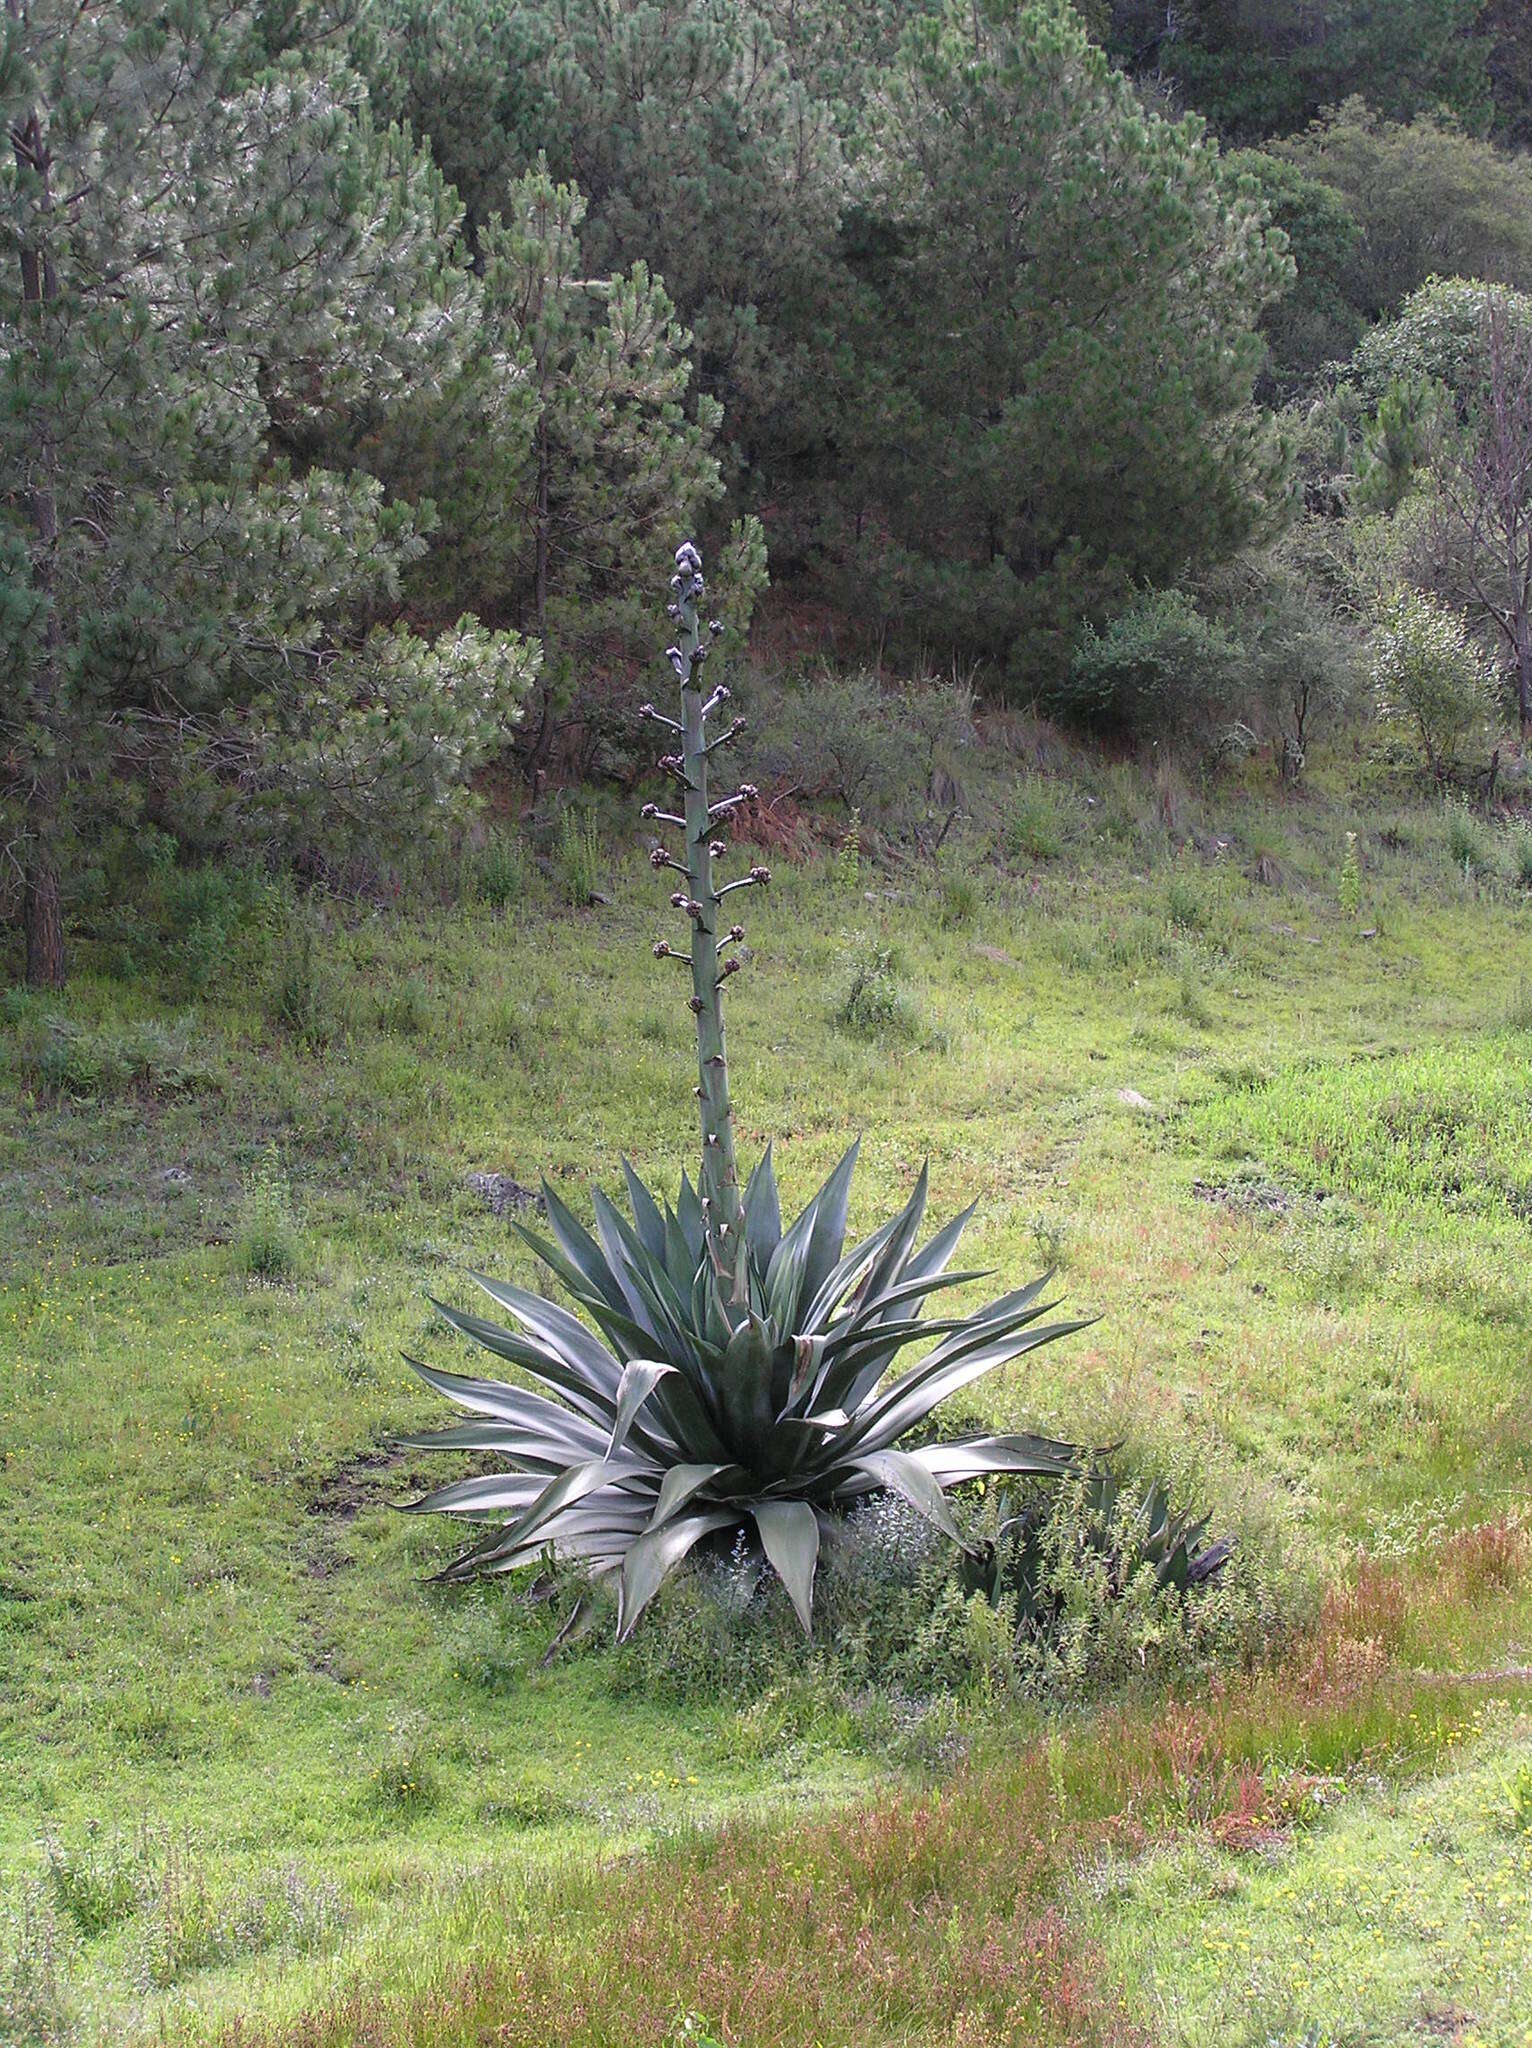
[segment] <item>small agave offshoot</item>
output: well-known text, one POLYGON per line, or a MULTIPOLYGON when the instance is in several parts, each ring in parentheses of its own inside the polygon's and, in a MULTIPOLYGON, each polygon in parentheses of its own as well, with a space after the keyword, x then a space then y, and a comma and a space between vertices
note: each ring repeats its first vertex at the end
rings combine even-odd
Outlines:
POLYGON ((506 1469, 445 1485, 411 1506, 493 1526, 440 1574, 447 1581, 512 1570, 551 1554, 617 1579, 619 1637, 628 1634, 665 1579, 700 1541, 748 1535, 780 1577, 807 1631, 820 1544, 852 1502, 877 1491, 894 1492, 956 1541, 962 1541, 944 1489, 989 1474, 1060 1477, 1077 1463, 1072 1446, 1027 1434, 974 1434, 904 1446, 945 1399, 1028 1351, 1085 1325, 1049 1320, 1045 1277, 960 1318, 924 1315, 930 1297, 983 1276, 949 1269, 971 1208, 916 1249, 928 1191, 924 1169, 906 1208, 848 1251, 845 1241, 855 1145, 795 1221, 783 1228, 770 1148, 740 1192, 720 998, 745 933, 724 908, 728 896, 770 882, 764 866, 721 884, 714 878, 729 818, 756 794, 748 785, 718 799, 709 793, 710 759, 742 729, 742 719, 710 725, 730 699, 723 685, 704 695, 703 668, 719 623, 701 624, 705 585, 694 546, 678 550, 669 613, 678 630, 667 655, 680 687, 680 719, 643 707, 671 736, 659 766, 678 786, 675 810, 647 804, 644 816, 678 837, 681 858, 657 840, 650 861, 680 878, 671 900, 691 926, 685 950, 660 941, 654 953, 689 968, 698 1048, 702 1157, 697 1187, 683 1174, 677 1205, 658 1200, 625 1165, 630 1218, 597 1192, 593 1236, 545 1184, 548 1237, 517 1227, 585 1316, 517 1287, 475 1276, 510 1327, 437 1304, 453 1327, 520 1372, 520 1381, 464 1377, 409 1362, 473 1419, 449 1429, 401 1439, 406 1446, 496 1454, 506 1469), (930 1347, 896 1374, 899 1355, 917 1343, 930 1347))

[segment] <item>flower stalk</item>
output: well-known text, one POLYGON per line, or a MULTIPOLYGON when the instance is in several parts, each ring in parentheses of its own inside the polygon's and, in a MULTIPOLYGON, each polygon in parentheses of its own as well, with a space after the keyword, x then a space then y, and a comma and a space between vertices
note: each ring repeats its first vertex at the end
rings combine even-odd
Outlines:
POLYGON ((730 691, 721 684, 704 696, 703 675, 711 641, 723 630, 716 620, 704 626, 700 609, 706 592, 700 556, 690 541, 677 550, 669 614, 678 629, 666 656, 681 686, 681 719, 676 722, 646 704, 643 714, 679 736, 680 751, 662 756, 659 766, 679 783, 685 808, 679 814, 648 803, 642 815, 656 825, 680 830, 685 841, 679 861, 658 841, 650 857, 655 870, 675 869, 687 878, 670 899, 691 924, 690 951, 683 955, 662 941, 654 947, 656 957, 681 960, 690 966, 699 1071, 698 1098, 702 1141, 700 1194, 708 1245, 715 1270, 732 1281, 734 1301, 745 1301, 745 1225, 737 1163, 722 1007, 722 986, 742 965, 738 955, 720 955, 720 947, 742 942, 745 930, 737 923, 722 927, 721 898, 739 888, 767 884, 770 871, 756 864, 745 877, 720 886, 715 879, 714 861, 727 850, 718 830, 757 793, 748 783, 722 798, 712 798, 709 785, 709 757, 744 729, 740 717, 710 738, 707 721, 729 703, 730 691))

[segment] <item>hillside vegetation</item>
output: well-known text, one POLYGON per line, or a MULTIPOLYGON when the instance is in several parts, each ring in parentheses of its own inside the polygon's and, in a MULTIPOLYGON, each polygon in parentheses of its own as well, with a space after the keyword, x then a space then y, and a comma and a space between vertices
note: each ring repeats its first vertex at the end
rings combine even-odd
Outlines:
MULTIPOLYGON (((774 1140, 787 1191, 805 1190, 861 1131, 865 1212, 878 1215, 930 1157, 935 1201, 982 1199, 977 1262, 1017 1276, 1057 1260, 1070 1303, 1102 1320, 1006 1381, 1001 1418, 1113 1442, 1202 1501, 1284 1617, 1254 1679, 1178 1681, 1145 1639, 1124 1668, 1030 1697, 961 1664, 945 1685, 866 1687, 833 1641, 777 1648, 743 1690, 728 1636, 699 1652, 686 1614, 620 1651, 598 1639, 540 1668, 557 1619, 513 1586, 435 1591, 422 1579, 449 1539, 393 1512, 426 1475, 389 1437, 437 1414, 399 1352, 462 1368, 421 1289, 464 1301, 467 1267, 527 1278, 530 1260, 470 1177, 513 1204, 545 1173, 580 1210, 625 1154, 662 1182, 686 1135, 682 1013, 658 977, 631 853, 587 835, 601 906, 569 908, 556 860, 503 909, 482 902, 482 865, 432 913, 254 897, 200 975, 185 915, 134 954, 104 929, 67 1000, 12 996, 6 1016, 5 1320, 13 1339, 4 1539, 6 2011, 16 2035, 321 2040, 663 2039, 688 2010, 728 2041, 1208 2038, 1383 2040, 1437 2008, 1475 2015, 1473 2040, 1520 2044, 1514 1885, 1521 1870, 1528 1388, 1528 910, 1515 832, 1482 828, 1477 869, 1455 860, 1454 812, 1323 794, 1284 804, 1230 787, 1190 800, 1173 844, 1147 783, 1032 776, 1031 796, 1080 821, 1057 859, 1006 855, 978 821, 939 866, 779 860, 734 1032, 745 1147, 774 1140), (1315 1929, 1303 1903, 1378 1839, 1398 1845, 1398 1880, 1315 1929), (845 999, 869 956, 896 998, 859 1021, 845 999), (872 1792, 873 1810, 851 1830, 807 1815, 872 1792), (1305 1981, 1280 1961, 1282 1913, 1304 1928, 1305 1981)), ((1003 835, 1015 766, 986 749, 982 782, 1003 835)))

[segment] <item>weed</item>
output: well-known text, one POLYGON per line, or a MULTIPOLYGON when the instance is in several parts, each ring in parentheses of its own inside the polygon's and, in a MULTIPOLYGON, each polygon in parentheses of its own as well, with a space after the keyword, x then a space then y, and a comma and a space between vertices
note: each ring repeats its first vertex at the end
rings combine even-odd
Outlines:
POLYGON ((1516 828, 1511 841, 1511 876, 1521 888, 1532 890, 1532 827, 1522 823, 1516 828))
POLYGON ((417 977, 409 976, 392 986, 379 998, 377 1011, 378 1029, 392 1036, 417 1039, 427 1035, 431 1017, 431 996, 424 983, 417 977))
POLYGON ((127 1094, 170 1097, 211 1092, 218 1084, 204 1057, 194 1050, 194 1025, 189 1016, 168 1023, 142 1022, 92 1031, 50 1005, 36 1005, 23 1010, 10 1049, 10 1064, 20 1079, 48 1100, 99 1101, 127 1094))
POLYGON ((71 2004, 67 1992, 64 1946, 50 1899, 39 1885, 15 1886, 0 1918, 5 1947, 0 1952, 0 2038, 11 2048, 59 2048, 72 2034, 71 2004))
POLYGON ((1505 1782, 1506 1822, 1511 1831, 1521 1835, 1532 1834, 1532 1762, 1523 1762, 1505 1782))
POLYGON ((1050 1269, 1060 1269, 1066 1264, 1068 1247, 1073 1233, 1073 1225, 1066 1219, 1051 1218, 1041 1213, 1035 1213, 1029 1220, 1028 1227, 1033 1245, 1040 1260, 1050 1269))
POLYGON ((1185 1021, 1202 1030, 1210 1030, 1216 1021, 1203 993, 1195 960, 1188 949, 1182 953, 1178 969, 1177 982, 1176 1011, 1185 1021))
POLYGON ((275 1284, 291 1281, 298 1273, 301 1261, 301 1247, 288 1178, 276 1147, 269 1144, 245 1178, 239 1230, 234 1249, 236 1267, 249 1279, 275 1284))
POLYGON ((321 963, 311 921, 302 917, 289 920, 282 928, 268 968, 266 1011, 272 1023, 314 1051, 325 1047, 333 1034, 332 1004, 333 990, 321 963))
POLYGON ((837 887, 848 894, 860 886, 862 867, 861 844, 862 815, 859 807, 852 806, 849 821, 833 859, 833 875, 837 887))
POLYGON ((562 900, 571 907, 585 908, 601 893, 605 862, 595 819, 588 814, 582 816, 570 809, 560 815, 554 849, 553 861, 556 884, 562 900))
POLYGON ((918 1031, 918 1017, 913 1003, 900 984, 896 950, 875 940, 859 939, 849 948, 846 986, 835 1014, 845 1028, 869 1037, 911 1037, 918 1031))
POLYGON ((428 1811, 440 1801, 442 1786, 429 1759, 424 1726, 410 1716, 392 1723, 383 1742, 382 1752, 366 1779, 366 1802, 379 1811, 408 1817, 428 1811))
POLYGON ((938 899, 938 922, 945 929, 967 928, 974 921, 982 900, 981 886, 977 876, 969 869, 944 866, 939 876, 938 899))
POLYGON ((528 892, 528 872, 524 850, 520 842, 502 831, 493 835, 479 854, 472 871, 472 892, 477 900, 501 911, 506 911, 520 904, 528 892))
POLYGON ((1191 874, 1179 869, 1167 881, 1164 900, 1167 920, 1176 931, 1189 934, 1200 934, 1207 930, 1211 921, 1212 911, 1205 890, 1191 874))
POLYGON ((83 1849, 71 1849, 54 1836, 45 1845, 45 1872, 54 1901, 70 1917, 82 1936, 89 1938, 102 1933, 134 1912, 140 1903, 143 1875, 141 1845, 126 1842, 118 1833, 103 1837, 98 1823, 91 1822, 83 1849))
POLYGON ((1357 832, 1348 830, 1345 836, 1345 846, 1342 858, 1337 889, 1339 905, 1343 915, 1350 919, 1356 919, 1360 908, 1362 889, 1357 832))
POLYGON ((204 1970, 277 1949, 290 1956, 309 1952, 331 1941, 344 1925, 345 1915, 338 1887, 331 1880, 310 1881, 293 1865, 279 1876, 220 1896, 210 1885, 207 1868, 185 1841, 169 1836, 163 1841, 156 1881, 145 1908, 143 1928, 138 1941, 135 1973, 141 1989, 166 1989, 204 1970))

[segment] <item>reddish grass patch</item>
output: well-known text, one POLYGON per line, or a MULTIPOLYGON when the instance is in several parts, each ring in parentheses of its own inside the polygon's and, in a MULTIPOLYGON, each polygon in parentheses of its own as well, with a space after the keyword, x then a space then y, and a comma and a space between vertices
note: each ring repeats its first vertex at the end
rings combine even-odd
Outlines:
POLYGON ((488 1960, 444 1964, 435 1984, 403 1994, 354 1993, 281 2027, 246 2021, 224 2030, 226 2048, 662 2048, 681 2013, 695 2013, 727 2048, 861 2048, 912 2040, 965 2048, 1148 2048, 1099 1983, 1095 1957, 1059 1908, 1064 1873, 1108 1848, 1121 1854, 1190 1827, 1233 1849, 1260 1849, 1306 1818, 1322 1774, 1436 1761, 1471 1719, 1472 1687, 1410 1674, 1393 1658, 1442 1612, 1445 1597, 1475 1588, 1482 1607, 1517 1582, 1527 1543, 1519 1524, 1510 1521, 1455 1537, 1436 1558, 1393 1572, 1370 1563, 1327 1599, 1318 1629, 1279 1669, 1235 1675, 1186 1700, 1104 1711, 1049 1736, 993 1734, 990 1748, 937 1793, 894 1792, 854 1811, 791 1824, 739 1824, 624 1865, 572 1870, 534 1884, 522 1910, 507 1910, 506 1952, 488 1960))

